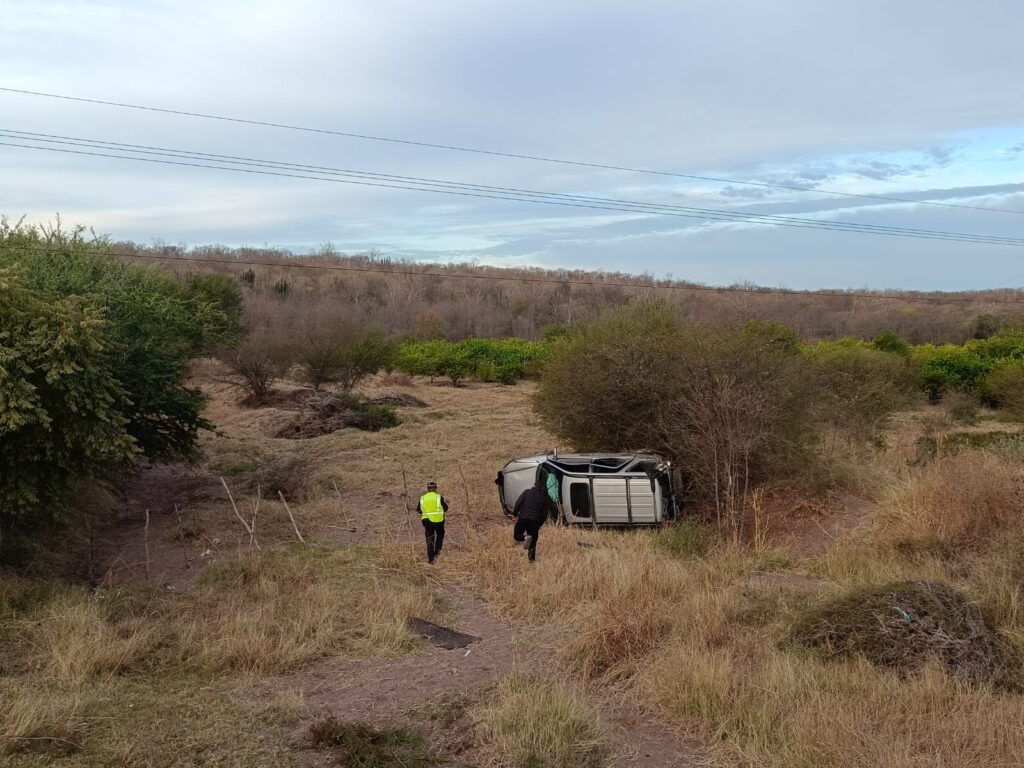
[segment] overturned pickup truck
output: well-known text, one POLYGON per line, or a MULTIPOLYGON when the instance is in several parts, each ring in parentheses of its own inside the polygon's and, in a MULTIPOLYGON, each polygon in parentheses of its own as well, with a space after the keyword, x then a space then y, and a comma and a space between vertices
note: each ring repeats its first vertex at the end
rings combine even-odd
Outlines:
POLYGON ((550 498, 552 518, 570 524, 629 526, 634 525, 654 525, 676 517, 678 510, 676 491, 678 479, 670 463, 658 454, 565 454, 552 453, 509 461, 499 472, 496 480, 503 509, 509 515, 521 493, 540 479, 550 498))

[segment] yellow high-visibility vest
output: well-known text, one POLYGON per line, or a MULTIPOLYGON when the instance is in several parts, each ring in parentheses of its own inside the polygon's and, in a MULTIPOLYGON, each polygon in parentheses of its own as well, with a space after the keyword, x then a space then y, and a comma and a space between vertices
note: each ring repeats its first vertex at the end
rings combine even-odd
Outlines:
POLYGON ((429 492, 420 497, 421 519, 425 519, 435 523, 439 523, 444 521, 444 512, 441 495, 435 492, 429 492))

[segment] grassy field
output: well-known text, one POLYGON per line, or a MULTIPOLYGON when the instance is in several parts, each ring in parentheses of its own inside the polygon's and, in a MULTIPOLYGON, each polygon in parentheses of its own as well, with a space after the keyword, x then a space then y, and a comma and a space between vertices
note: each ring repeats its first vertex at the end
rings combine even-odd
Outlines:
MULTIPOLYGON (((1024 640, 1023 464, 1007 445, 972 448, 938 407, 899 416, 881 448, 826 444, 857 507, 839 497, 798 498, 777 489, 765 497, 763 536, 736 545, 692 522, 658 531, 602 532, 545 527, 534 566, 511 542, 492 479, 506 459, 556 447, 530 411, 531 385, 447 387, 421 380, 375 380, 368 390, 412 393, 427 406, 398 408, 401 426, 375 433, 346 430, 304 441, 269 437, 296 416, 288 406, 244 409, 210 363, 197 368, 197 380, 214 397, 208 413, 221 431, 204 437, 204 459, 186 490, 177 475, 144 474, 131 490, 131 515, 103 532, 95 583, 76 585, 40 577, 0 576, 0 762, 9 766, 388 765, 571 766, 684 765, 817 767, 1012 766, 1024 755, 1024 698, 1010 687, 966 681, 948 668, 928 661, 912 675, 872 665, 866 658, 832 659, 791 643, 791 628, 805 613, 836 597, 902 579, 934 579, 966 593, 1005 647, 1008 677, 1020 676, 1024 640), (447 695, 413 703, 416 675, 442 674, 447 652, 431 650, 404 627, 410 615, 464 628, 469 600, 481 600, 502 632, 536 641, 544 653, 495 660, 487 675, 450 683, 447 695), (432 569, 424 563, 419 525, 406 507, 433 478, 452 504, 445 554, 432 569), (379 709, 332 709, 320 690, 363 668, 395 685, 381 689, 379 709), (655 731, 682 746, 698 740, 686 762, 647 747, 655 731), (917 462, 922 436, 960 447, 917 462), (137 512, 153 513, 148 532, 137 512)), ((1008 431, 991 421, 966 431, 1008 431)))

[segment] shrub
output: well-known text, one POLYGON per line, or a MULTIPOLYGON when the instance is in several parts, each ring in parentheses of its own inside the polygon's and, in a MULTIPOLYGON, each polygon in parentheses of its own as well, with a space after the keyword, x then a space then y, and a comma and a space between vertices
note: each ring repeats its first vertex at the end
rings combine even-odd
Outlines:
POLYGON ((349 391, 365 378, 392 364, 397 346, 380 331, 359 329, 346 315, 335 315, 313 316, 299 333, 296 356, 302 378, 317 391, 326 383, 338 383, 345 392, 349 391))
POLYGON ((577 328, 571 336, 555 343, 551 349, 534 405, 546 428, 564 441, 583 451, 611 451, 653 448, 662 444, 656 427, 679 382, 676 361, 680 352, 682 326, 676 313, 664 304, 635 304, 606 315, 593 324, 577 328))
POLYGON ((257 331, 249 336, 235 348, 223 350, 219 356, 232 373, 231 382, 250 394, 252 404, 257 405, 265 402, 271 392, 273 385, 291 366, 293 358, 293 350, 287 339, 267 331, 257 331))
POLYGON ((968 392, 952 391, 942 396, 942 403, 952 420, 958 423, 972 425, 977 423, 980 419, 979 409, 980 405, 978 398, 968 392))
POLYGON ((545 356, 546 348, 542 344, 519 339, 467 339, 460 342, 449 342, 441 340, 423 341, 405 341, 396 352, 395 367, 407 374, 447 378, 455 385, 467 378, 474 376, 484 381, 495 381, 510 384, 529 375, 545 356))
POLYGON ((188 275, 186 285, 189 296, 215 308, 219 312, 214 317, 209 329, 220 342, 234 342, 240 334, 244 298, 236 282, 228 276, 210 273, 188 275))
POLYGON ((1016 421, 1024 421, 1024 364, 1017 362, 1005 362, 992 369, 985 378, 984 389, 989 398, 1008 415, 1016 421))
POLYGON ((949 345, 937 347, 930 345, 923 345, 912 349, 912 358, 917 366, 920 385, 927 394, 932 402, 936 402, 946 390, 974 391, 987 373, 990 365, 971 349, 949 345))
POLYGON ((910 352, 910 346, 901 340, 897 334, 892 331, 884 331, 873 338, 871 345, 875 349, 884 352, 896 354, 905 357, 909 356, 910 352))
POLYGON ((790 638, 795 644, 813 649, 828 659, 864 658, 874 665, 907 675, 922 671, 929 663, 938 662, 952 674, 969 683, 994 685, 1001 688, 1018 689, 1020 685, 1020 661, 995 629, 988 626, 977 605, 965 595, 944 584, 917 579, 861 589, 808 612, 794 626, 790 638))
POLYGON ((853 436, 865 439, 874 438, 893 412, 910 404, 915 385, 913 372, 905 358, 896 353, 857 343, 834 343, 822 342, 812 349, 811 358, 820 368, 823 396, 820 402, 826 419, 853 436))
POLYGON ((536 680, 513 676, 498 682, 494 703, 478 714, 479 729, 487 751, 500 765, 517 767, 548 766, 555 768, 599 768, 605 765, 610 750, 597 715, 582 696, 567 686, 550 680, 536 680))
POLYGON ((238 331, 220 303, 230 301, 223 290, 217 299, 206 291, 218 281, 193 289, 157 268, 128 264, 107 253, 104 240, 86 241, 80 228, 70 232, 0 224, 0 266, 21 264, 26 289, 44 300, 76 295, 108 321, 102 328, 104 364, 126 395, 118 404, 127 431, 148 458, 161 459, 194 455, 198 430, 212 426, 199 415, 205 400, 200 391, 186 386, 189 359, 215 344, 232 343, 238 331))
POLYGON ((628 305, 553 346, 536 399, 537 411, 550 431, 581 450, 614 451, 653 449, 672 455, 689 474, 699 494, 714 502, 721 524, 727 517, 736 535, 749 492, 757 481, 793 472, 810 461, 808 449, 816 440, 810 417, 812 399, 806 359, 772 327, 771 333, 747 330, 719 331, 683 326, 675 312, 662 303, 628 305))
POLYGON ((38 297, 26 288, 22 270, 0 268, 0 519, 21 518, 60 499, 70 478, 99 475, 116 465, 133 461, 139 449, 126 431, 125 395, 107 364, 103 312, 81 297, 38 297))

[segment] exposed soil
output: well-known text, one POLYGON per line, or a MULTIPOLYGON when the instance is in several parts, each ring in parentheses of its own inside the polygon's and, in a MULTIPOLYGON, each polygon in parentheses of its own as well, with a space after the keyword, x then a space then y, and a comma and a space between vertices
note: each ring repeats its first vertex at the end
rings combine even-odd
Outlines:
MULTIPOLYGON (((457 587, 447 593, 454 603, 458 631, 481 637, 480 641, 454 651, 428 645, 420 654, 395 658, 327 659, 300 671, 268 682, 268 691, 274 693, 301 690, 313 716, 329 715, 344 721, 368 723, 382 727, 408 722, 422 707, 461 694, 472 695, 506 675, 515 673, 543 675, 557 645, 557 638, 549 632, 512 623, 495 617, 483 602, 457 587)), ((614 764, 619 768, 664 768, 702 765, 700 745, 651 720, 631 704, 607 696, 595 703, 614 732, 612 740, 618 753, 614 764)))
POLYGON ((792 503, 778 502, 768 514, 768 538, 772 544, 788 552, 796 558, 808 558, 823 555, 834 541, 853 529, 878 506, 870 501, 846 492, 824 502, 810 503, 805 500, 796 500, 792 503))
POLYGON ((96 579, 106 585, 147 582, 172 588, 183 588, 193 581, 209 559, 202 554, 208 550, 189 512, 191 506, 225 493, 218 479, 196 468, 180 464, 148 466, 130 481, 125 491, 123 504, 105 530, 99 533, 96 551, 96 579))

